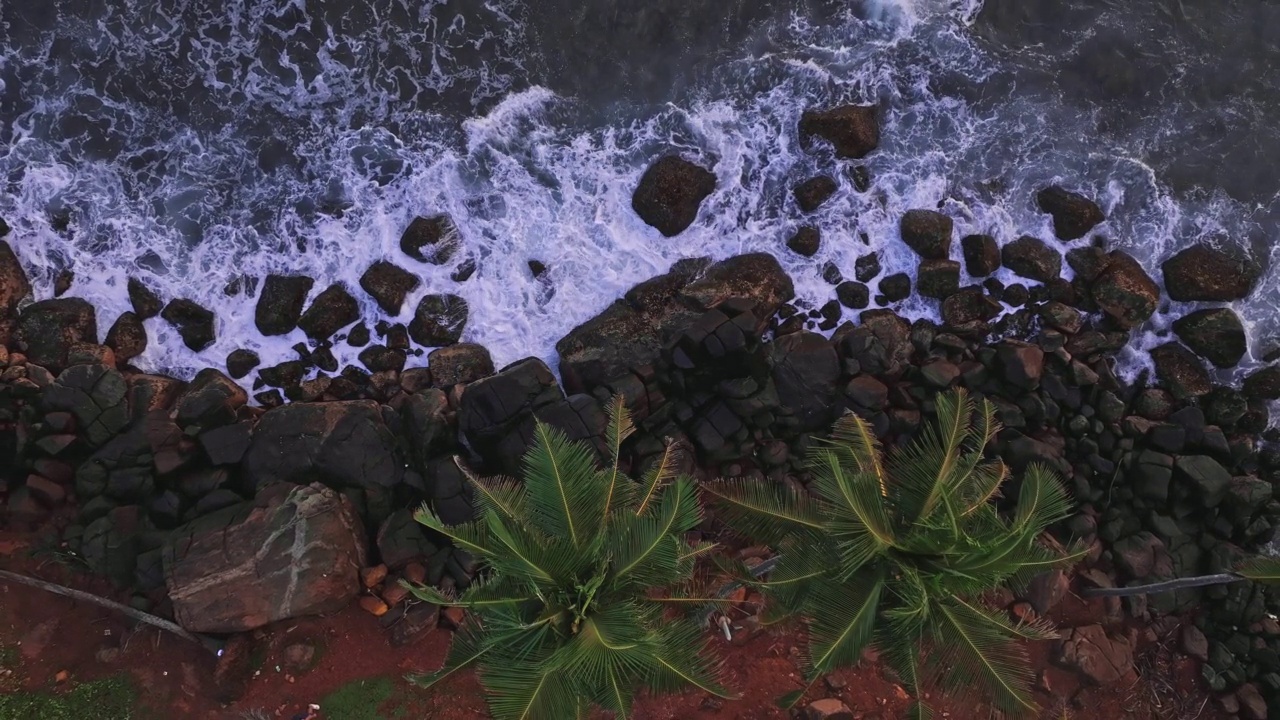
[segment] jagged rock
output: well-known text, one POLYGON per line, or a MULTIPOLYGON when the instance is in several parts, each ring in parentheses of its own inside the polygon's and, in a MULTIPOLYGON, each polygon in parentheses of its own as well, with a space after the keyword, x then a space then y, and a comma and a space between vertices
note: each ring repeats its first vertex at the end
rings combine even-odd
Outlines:
POLYGON ((1182 626, 1181 635, 1181 648, 1185 654, 1202 662, 1207 662, 1209 658, 1209 644, 1204 632, 1192 624, 1188 623, 1182 626))
POLYGON ((198 352, 206 348, 214 342, 216 337, 215 326, 215 317, 213 313, 190 300, 179 298, 169 302, 161 313, 161 317, 176 328, 185 345, 192 350, 198 352))
POLYGON ((31 289, 26 275, 8 243, 0 240, 0 317, 10 317, 16 310, 19 302, 30 293, 31 289))
POLYGON ((141 320, 135 313, 127 311, 122 313, 109 330, 106 337, 104 344, 112 349, 118 361, 125 362, 139 355, 146 349, 148 340, 146 332, 141 320))
POLYGON ((976 234, 963 237, 961 241, 961 245, 967 273, 976 277, 988 276, 998 270, 1001 265, 1001 256, 999 247, 994 237, 987 235, 976 234))
POLYGON ((918 293, 922 296, 939 299, 945 299, 959 290, 960 262, 948 260, 922 260, 919 265, 916 284, 918 293))
POLYGON ((169 377, 141 374, 129 377, 128 402, 131 418, 135 420, 154 410, 169 409, 185 388, 185 383, 169 377))
POLYGON ((715 190, 716 177, 711 171, 674 155, 668 155, 653 163, 642 176, 632 198, 632 208, 645 223, 659 230, 664 236, 673 237, 691 225, 696 218, 701 202, 715 190))
POLYGON ((878 286, 878 291, 886 303, 898 302, 904 300, 910 296, 911 288, 911 279, 906 273, 897 273, 882 278, 878 286))
POLYGON ((133 311, 137 317, 143 320, 149 319, 158 315, 165 304, 156 293, 141 281, 130 277, 127 282, 127 292, 133 311))
POLYGON ((1060 253, 1039 239, 1028 236, 1024 236, 1002 247, 1002 261, 1004 266, 1019 276, 1042 282, 1058 279, 1061 271, 1062 257, 1060 253))
POLYGON ((371 373, 383 372, 388 370, 398 372, 403 369, 407 358, 405 351, 386 347, 381 345, 372 345, 365 348, 359 353, 358 358, 371 373))
POLYGON ((490 353, 484 346, 472 343, 458 343, 453 345, 433 350, 428 356, 428 365, 432 374, 432 382, 436 387, 447 388, 460 383, 470 383, 492 375, 495 369, 490 353))
POLYGON ((973 286, 961 289, 944 300, 941 307, 941 313, 944 323, 949 326, 958 327, 966 325, 975 321, 988 321, 998 316, 1002 309, 1001 305, 986 295, 980 287, 973 286))
POLYGON ((228 373, 233 379, 240 379, 246 376, 253 370, 259 366, 260 360, 259 356, 254 351, 243 349, 237 349, 229 354, 226 361, 226 365, 228 373))
POLYGON ((1037 195, 1037 203, 1042 212, 1052 215, 1055 234, 1059 240, 1069 241, 1081 238, 1097 225, 1105 220, 1105 216, 1096 203, 1082 195, 1066 190, 1058 186, 1052 186, 1040 191, 1037 195))
POLYGON ((870 299, 870 292, 868 287, 860 282, 845 281, 836 286, 836 295, 841 305, 851 309, 863 309, 868 306, 870 299))
POLYGON ((397 440, 397 434, 388 423, 391 413, 370 400, 351 400, 322 403, 296 403, 272 409, 260 417, 242 465, 249 486, 256 489, 278 481, 297 483, 321 480, 332 487, 394 488, 403 478, 405 465, 397 440))
POLYGON ((809 179, 796 186, 793 191, 797 204, 804 213, 812 212, 819 207, 837 191, 838 186, 835 180, 829 176, 818 176, 809 179))
POLYGON ((1228 308, 1213 308, 1195 311, 1173 322, 1173 330, 1187 347, 1220 368, 1234 367, 1247 351, 1247 340, 1243 326, 1238 316, 1228 308))
POLYGON ((314 280, 307 276, 295 276, 267 275, 255 307, 255 325, 263 335, 270 336, 287 334, 297 327, 307 296, 314 284, 314 280))
POLYGON ((1124 329, 1135 327, 1149 319, 1156 309, 1160 297, 1159 288, 1135 259, 1123 252, 1115 251, 1109 254, 1107 264, 1093 283, 1091 292, 1095 303, 1124 329))
POLYGON ((1126 638, 1110 638, 1101 625, 1090 625, 1071 629, 1067 632, 1059 648, 1058 661, 1067 667, 1080 673, 1084 678, 1098 685, 1107 685, 1134 676, 1133 649, 1126 638))
POLYGON ((387 261, 377 261, 367 269, 360 279, 360 285, 377 303, 382 310, 394 316, 400 313, 405 297, 420 285, 420 281, 417 276, 387 261))
POLYGON ((1165 289, 1171 299, 1179 301, 1205 301, 1226 302, 1242 299, 1250 293, 1259 278, 1260 270, 1254 263, 1236 258, 1226 253, 1203 244, 1198 244, 1181 251, 1162 264, 1165 289))
POLYGON ((1065 257, 1068 264, 1073 270, 1076 278, 1086 283, 1092 283, 1106 268, 1111 258, 1101 247, 1091 246, 1069 249, 1065 257))
POLYGON ((860 324, 847 333, 839 342, 841 356, 859 358, 862 371, 880 375, 897 375, 904 369, 911 355, 910 324, 890 309, 866 310, 859 317, 860 324))
POLYGON ((790 410, 802 432, 826 427, 834 420, 836 384, 840 374, 839 361, 831 343, 821 335, 805 331, 782 336, 772 346, 774 380, 782 407, 790 410))
POLYGON ((176 420, 179 426, 185 428, 197 426, 205 430, 230 423, 236 420, 237 411, 247 403, 247 394, 244 389, 218 370, 211 368, 199 372, 177 401, 176 420))
POLYGON ((364 530, 349 500, 319 483, 302 486, 279 484, 264 488, 251 503, 230 507, 197 520, 173 532, 163 548, 165 583, 176 621, 190 632, 229 633, 251 630, 280 620, 341 610, 358 594, 360 587, 358 573, 366 559, 364 530))
POLYGON ((1167 549, 1161 540, 1149 531, 1144 530, 1119 540, 1112 547, 1113 558, 1118 569, 1130 578, 1137 581, 1164 579, 1172 577, 1173 569, 1167 549))
POLYGON ((429 217, 415 217, 402 235, 399 248, 408 256, 421 262, 437 265, 447 265, 462 246, 461 234, 450 216, 442 214, 429 217))
POLYGON ((102 365, 77 365, 62 372, 55 382, 46 389, 42 397, 42 404, 46 412, 66 411, 72 414, 82 437, 91 447, 101 446, 125 428, 129 420, 129 410, 126 398, 128 386, 122 375, 113 368, 102 365))
POLYGON ((468 385, 462 393, 458 415, 459 429, 482 457, 511 469, 518 469, 519 457, 506 457, 502 451, 507 438, 531 417, 534 409, 564 398, 550 370, 542 361, 535 358, 527 358, 504 368, 496 374, 468 385))
POLYGON ((876 106, 845 105, 825 110, 807 110, 802 114, 799 126, 799 133, 803 143, 809 143, 813 137, 820 137, 833 145, 837 157, 857 159, 864 157, 878 147, 880 135, 876 106))
POLYGON ((998 346, 997 354, 1002 372, 1002 377, 1007 383, 1024 390, 1032 390, 1039 386, 1043 374, 1045 353, 1039 346, 1007 339, 998 346))
POLYGON ((56 371, 66 367, 67 353, 73 344, 84 342, 97 343, 96 315, 93 306, 80 298, 60 298, 33 303, 22 310, 20 321, 20 333, 27 346, 27 358, 32 363, 56 371))
POLYGON ((1026 598, 1038 615, 1047 616, 1066 596, 1070 591, 1070 578, 1064 570, 1054 570, 1049 572, 1042 573, 1033 578, 1029 584, 1026 598))
POLYGON ((873 252, 858 258, 855 262, 855 279, 859 282, 866 283, 875 278, 882 270, 878 254, 873 252))
POLYGON ((252 434, 253 424, 245 421, 219 427, 200 434, 198 440, 210 463, 214 465, 236 465, 242 460, 249 447, 252 434))
POLYGON ((409 334, 417 344, 427 347, 438 347, 451 345, 458 342, 466 325, 469 311, 467 302, 459 296, 450 294, 431 294, 423 297, 416 308, 413 320, 408 327, 409 334))
POLYGON ((798 254, 807 257, 811 257, 817 253, 820 247, 821 238, 819 230, 809 226, 805 226, 798 229, 787 241, 787 247, 798 254))
POLYGON ((1195 491, 1198 499, 1204 507, 1216 507, 1222 500, 1231 482, 1231 474, 1217 461, 1205 455, 1184 455, 1178 457, 1174 464, 1175 475, 1185 480, 1195 491))
POLYGON ((1176 398, 1183 400, 1207 394, 1211 388, 1210 378, 1200 359, 1184 346, 1176 342, 1169 342, 1150 351, 1150 355, 1155 367, 1157 377, 1176 398))
POLYGON ((340 329, 357 321, 360 316, 358 303, 341 283, 335 283, 320 293, 298 320, 297 326, 310 338, 315 341, 326 340, 340 329))
POLYGON ((936 260, 948 260, 952 240, 953 224, 952 218, 932 210, 914 209, 906 212, 900 220, 900 233, 902 240, 922 258, 936 260))
POLYGON ((1074 334, 1080 331, 1083 321, 1079 311, 1061 302, 1052 301, 1038 309, 1038 314, 1046 324, 1066 334, 1074 334))
POLYGON ((1242 389, 1247 397, 1266 400, 1280 399, 1280 365, 1272 365, 1256 371, 1245 378, 1242 389))

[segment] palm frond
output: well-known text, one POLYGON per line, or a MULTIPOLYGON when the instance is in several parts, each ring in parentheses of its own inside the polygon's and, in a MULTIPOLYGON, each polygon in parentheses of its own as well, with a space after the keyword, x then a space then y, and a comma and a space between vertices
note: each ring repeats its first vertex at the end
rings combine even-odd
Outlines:
POLYGON ((508 522, 523 523, 527 515, 527 497, 523 485, 514 479, 509 477, 479 478, 466 466, 461 457, 454 456, 454 463, 475 491, 475 497, 479 512, 494 512, 508 522))
POLYGON ((668 438, 664 445, 664 450, 655 463, 643 476, 640 485, 639 501, 634 511, 635 515, 644 515, 651 507, 663 487, 676 478, 681 458, 681 450, 679 444, 668 438))
POLYGON ((810 603, 814 612, 809 622, 809 647, 806 660, 809 666, 811 680, 838 667, 853 665, 859 661, 862 652, 871 642, 877 623, 884 583, 883 577, 877 576, 854 583, 823 582, 816 585, 810 603))
POLYGON ((620 471, 622 444, 635 430, 623 396, 619 394, 613 397, 608 406, 609 421, 606 430, 606 441, 609 453, 609 467, 607 471, 607 482, 604 492, 599 532, 603 533, 607 526, 610 514, 615 508, 618 496, 617 490, 626 480, 620 471))
POLYGON ((975 689, 981 688, 997 708, 1009 714, 1030 713, 1037 711, 1029 693, 1033 675, 1024 649, 969 605, 942 598, 934 603, 934 625, 932 635, 938 650, 936 660, 940 676, 952 692, 971 692, 975 689))
POLYGON ((424 503, 414 514, 415 521, 436 532, 449 538, 457 546, 481 558, 491 557, 494 552, 492 541, 488 534, 482 521, 474 521, 455 526, 451 526, 443 522, 429 505, 424 503))
POLYGON ((538 420, 534 430, 535 441, 524 457, 525 484, 530 506, 530 517, 539 530, 549 536, 566 537, 574 546, 583 547, 598 534, 599 517, 604 499, 593 449, 584 443, 570 442, 562 431, 538 420))
POLYGON ((1256 556, 1239 563, 1233 571, 1244 578, 1258 582, 1269 583, 1275 583, 1280 582, 1280 557, 1270 556, 1256 556))
POLYGON ((711 658, 706 649, 706 638, 696 626, 686 620, 675 620, 660 625, 654 632, 656 671, 647 680, 650 690, 659 693, 667 693, 679 690, 691 685, 705 692, 727 699, 737 697, 722 684, 723 670, 719 661, 711 658))
POLYGON ((696 526, 701 520, 701 513, 693 483, 685 477, 678 479, 660 495, 656 513, 643 516, 623 516, 619 525, 620 531, 618 541, 614 546, 614 578, 619 581, 632 582, 647 586, 668 583, 679 574, 680 560, 685 551, 678 536, 696 526))
POLYGON ((797 533, 808 535, 821 535, 826 529, 817 503, 806 494, 783 484, 771 484, 740 480, 722 480, 703 485, 703 489, 719 501, 722 518, 737 531, 775 546, 797 533))
POLYGON ((882 496, 888 496, 888 479, 883 465, 881 445, 870 424, 856 414, 848 412, 837 421, 833 429, 831 441, 823 442, 811 451, 820 453, 825 446, 829 444, 845 450, 860 472, 872 475, 882 496))

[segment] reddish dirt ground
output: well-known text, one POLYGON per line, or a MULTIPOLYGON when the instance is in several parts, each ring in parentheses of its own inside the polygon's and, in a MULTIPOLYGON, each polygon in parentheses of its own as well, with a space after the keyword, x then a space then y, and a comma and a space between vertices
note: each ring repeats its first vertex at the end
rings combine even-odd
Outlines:
MULTIPOLYGON (((375 618, 353 606, 336 615, 279 624, 260 632, 252 662, 258 669, 243 697, 227 706, 219 702, 213 678, 216 659, 205 649, 92 605, 0 580, 0 647, 19 647, 21 664, 12 677, 0 679, 0 691, 55 687, 54 677, 65 670, 73 683, 125 672, 135 676, 151 715, 162 718, 240 720, 248 710, 262 711, 262 717, 290 719, 345 683, 362 678, 394 677, 401 711, 386 716, 440 720, 469 720, 487 717, 477 680, 470 673, 427 692, 404 684, 404 675, 439 668, 451 636, 438 628, 408 647, 393 648, 375 618), (308 670, 288 670, 284 648, 296 643, 311 644, 318 651, 308 670)), ((1196 663, 1173 653, 1174 640, 1147 636, 1141 640, 1136 660, 1142 678, 1104 688, 1082 687, 1076 675, 1051 664, 1048 642, 1030 648, 1039 679, 1036 694, 1047 718, 1186 720, 1221 717, 1203 690, 1196 663)), ((776 697, 800 686, 796 668, 797 638, 793 632, 765 632, 737 644, 716 641, 724 655, 731 685, 743 694, 739 699, 716 702, 699 692, 639 701, 635 716, 643 720, 684 718, 762 720, 789 716, 773 704, 776 697)), ((901 717, 908 698, 873 661, 815 686, 808 699, 839 696, 861 720, 888 720, 901 717)), ((107 583, 32 552, 33 538, 0 530, 0 568, 111 597, 107 583)), ((1065 626, 1102 622, 1106 611, 1100 602, 1085 603, 1072 595, 1056 618, 1065 626)), ((998 717, 986 707, 937 701, 938 717, 965 720, 998 717)))

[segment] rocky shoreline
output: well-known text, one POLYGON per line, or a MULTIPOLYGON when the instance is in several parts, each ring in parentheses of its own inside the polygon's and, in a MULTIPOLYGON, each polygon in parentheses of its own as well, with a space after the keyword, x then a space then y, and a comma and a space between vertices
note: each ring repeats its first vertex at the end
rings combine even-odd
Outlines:
MULTIPOLYGON (((102 335, 93 305, 71 296, 28 302, 30 286, 8 243, 0 243, 0 455, 13 458, 0 477, 5 523, 56 528, 64 548, 132 594, 136 605, 176 618, 193 631, 230 634, 348 603, 358 596, 384 617, 397 644, 436 624, 437 608, 404 605, 397 578, 465 587, 475 572, 470 558, 412 521, 412 509, 426 501, 449 523, 469 519, 473 508, 456 455, 477 472, 515 474, 536 418, 600 446, 608 397, 624 396, 639 429, 624 453, 637 468, 654 459, 669 438, 688 445, 698 474, 804 484, 803 451, 842 411, 861 413, 889 445, 910 436, 931 416, 934 394, 959 385, 993 400, 1004 428, 994 448, 1017 473, 1031 462, 1049 463, 1067 479, 1081 510, 1061 531, 1092 548, 1077 581, 1106 587, 1223 571, 1271 540, 1280 517, 1280 450, 1270 441, 1268 403, 1280 397, 1280 364, 1254 371, 1238 389, 1214 383, 1208 367, 1233 367, 1246 354, 1245 330, 1227 303, 1249 294, 1260 270, 1217 249, 1197 245, 1165 260, 1159 284, 1131 256, 1108 248, 1095 229, 1106 218, 1091 199, 1051 186, 1034 199, 1052 217, 1056 239, 955 236, 951 218, 928 208, 901 217, 900 239, 920 257, 914 291, 939 304, 941 322, 907 321, 888 306, 911 296, 912 277, 884 274, 873 252, 849 268, 825 267, 833 298, 819 309, 797 303, 792 282, 771 254, 687 260, 636 287, 558 342, 559 374, 534 357, 496 369, 485 348, 460 341, 468 318, 465 300, 447 291, 422 297, 408 326, 364 323, 350 288, 335 284, 314 295, 311 277, 247 279, 240 291, 259 294, 255 324, 265 336, 304 330, 297 359, 266 368, 247 350, 185 382, 140 372, 129 364, 148 342, 142 320, 157 316, 174 326, 193 351, 209 346, 217 329, 213 314, 183 298, 164 300, 137 281, 128 285, 132 306, 102 335), (1127 385, 1116 378, 1114 357, 1164 301, 1161 286, 1172 300, 1212 303, 1175 321, 1172 338, 1153 351, 1154 382, 1127 385), (331 348, 337 341, 360 347, 360 367, 339 368, 331 348), (1005 285, 990 276, 1003 266, 1026 281, 1005 285), (856 322, 839 322, 846 309, 861 311, 856 322), (254 404, 238 380, 254 382, 254 404)), ((1196 620, 1184 649, 1204 663, 1206 682, 1245 717, 1257 717, 1254 699, 1280 703, 1280 597, 1258 585, 1238 584, 1114 602, 1109 614, 1157 624, 1189 612, 1196 620)), ((880 136, 873 109, 848 106, 804 115, 799 135, 831 145, 833 170, 796 186, 793 200, 804 213, 821 205, 841 182, 863 191, 874 181, 855 160, 874 150, 880 136)), ((637 215, 669 237, 687 228, 714 187, 714 174, 672 155, 654 162, 632 198, 637 215)), ((465 252, 451 219, 415 219, 400 241, 403 253, 417 262, 444 264, 465 252)), ((1097 683, 1119 678, 1089 674, 1098 653, 1121 658, 1131 640, 1098 627, 1073 630, 1058 652, 1097 683)), ((378 260, 359 282, 383 311, 395 316, 420 281, 410 270, 378 260)), ((1061 574, 1036 580, 1024 599, 1006 598, 1015 612, 1048 612, 1074 580, 1061 574)), ((777 249, 812 256, 825 238, 802 226, 777 249)))

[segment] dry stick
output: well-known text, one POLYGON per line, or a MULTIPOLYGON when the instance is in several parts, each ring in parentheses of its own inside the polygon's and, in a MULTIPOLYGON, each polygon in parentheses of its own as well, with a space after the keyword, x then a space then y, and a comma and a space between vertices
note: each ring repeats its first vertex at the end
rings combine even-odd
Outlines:
POLYGON ((173 622, 114 601, 92 594, 6 571, 0 570, 0 578, 94 604, 114 610, 136 620, 169 632, 189 641, 199 644, 216 653, 220 652, 222 643, 214 638, 192 634, 173 622))
POLYGON ((1191 577, 1134 586, 1110 588, 1089 588, 1082 591, 1080 596, 1087 597, 1118 597, 1168 592, 1197 587, 1233 583, 1248 579, 1234 573, 1217 574, 1191 577))

